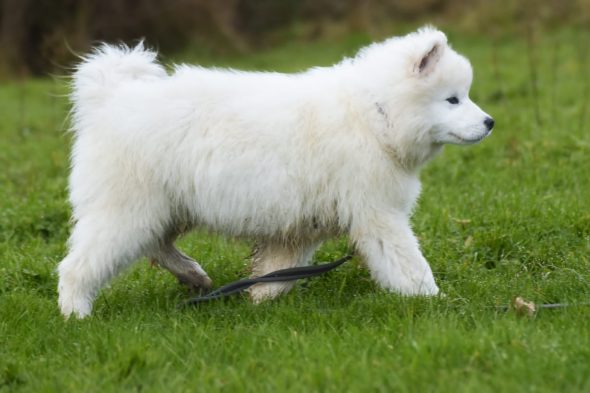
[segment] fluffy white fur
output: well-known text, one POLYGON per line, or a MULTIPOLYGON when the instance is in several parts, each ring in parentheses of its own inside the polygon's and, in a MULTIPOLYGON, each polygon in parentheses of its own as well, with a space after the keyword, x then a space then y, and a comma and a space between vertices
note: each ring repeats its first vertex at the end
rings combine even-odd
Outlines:
MULTIPOLYGON (((357 56, 330 67, 289 74, 211 69, 181 65, 170 74, 155 61, 156 55, 140 46, 131 48, 102 45, 79 65, 73 79, 74 142, 70 183, 70 197, 75 225, 69 242, 69 253, 59 265, 59 304, 63 315, 88 316, 97 292, 114 275, 140 257, 147 256, 176 275, 180 281, 194 287, 209 287, 212 283, 202 267, 174 247, 175 238, 189 229, 200 227, 255 240, 258 246, 254 256, 253 276, 278 269, 307 264, 320 243, 328 237, 347 233, 369 268, 372 276, 383 288, 409 295, 437 295, 438 287, 410 227, 409 216, 420 191, 419 168, 446 143, 467 144, 482 140, 491 130, 492 120, 467 97, 473 75, 468 61, 450 48, 444 33, 426 27, 404 37, 391 39, 363 48, 357 56), (458 103, 446 101, 456 96, 458 103)), ((250 291, 254 301, 270 298, 291 288, 289 283, 257 285, 250 291)))

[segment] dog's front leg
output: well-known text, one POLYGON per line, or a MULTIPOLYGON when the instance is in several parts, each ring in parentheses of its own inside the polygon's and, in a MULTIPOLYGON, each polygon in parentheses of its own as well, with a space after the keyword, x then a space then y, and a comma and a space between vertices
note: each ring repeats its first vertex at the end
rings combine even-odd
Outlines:
POLYGON ((435 295, 439 292, 430 267, 419 248, 418 242, 411 229, 407 215, 398 212, 376 214, 355 227, 351 234, 361 255, 365 260, 373 278, 384 288, 398 292, 405 295, 435 295))

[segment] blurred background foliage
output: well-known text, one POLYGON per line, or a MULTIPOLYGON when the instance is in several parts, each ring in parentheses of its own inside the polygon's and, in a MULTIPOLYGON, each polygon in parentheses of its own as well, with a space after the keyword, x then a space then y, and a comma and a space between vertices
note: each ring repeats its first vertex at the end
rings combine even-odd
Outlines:
POLYGON ((133 43, 142 38, 166 55, 193 49, 217 56, 232 54, 245 54, 278 45, 288 41, 300 42, 335 39, 354 33, 364 34, 370 39, 379 39, 392 34, 402 33, 426 22, 456 31, 486 34, 497 40, 517 35, 529 35, 539 29, 549 31, 562 28, 587 29, 589 24, 590 0, 472 0, 208 0, 0 0, 0 77, 21 77, 64 73, 74 58, 74 53, 83 53, 98 41, 133 43))

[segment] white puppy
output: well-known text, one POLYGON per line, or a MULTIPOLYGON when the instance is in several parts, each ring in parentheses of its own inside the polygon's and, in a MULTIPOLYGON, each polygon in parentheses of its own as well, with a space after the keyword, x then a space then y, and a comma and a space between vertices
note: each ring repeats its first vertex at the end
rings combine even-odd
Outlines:
MULTIPOLYGON (((74 141, 69 194, 75 223, 69 243, 69 253, 59 265, 59 304, 64 315, 88 316, 97 293, 108 280, 139 257, 146 256, 172 272, 182 282, 194 287, 211 287, 211 280, 198 263, 174 248, 176 237, 197 226, 256 241, 253 276, 283 268, 306 265, 323 239, 347 233, 368 266, 373 278, 384 288, 408 295, 435 295, 439 290, 410 226, 409 217, 420 190, 419 168, 446 144, 474 144, 489 135, 494 121, 467 97, 473 74, 469 62, 449 47, 444 33, 427 27, 415 33, 368 46, 355 57, 326 68, 315 68, 296 74, 249 72, 178 66, 171 75, 155 61, 156 55, 139 45, 133 49, 103 45, 80 64, 73 78, 74 141)), ((249 292, 255 301, 276 296, 292 287, 290 283, 256 285, 249 292)))

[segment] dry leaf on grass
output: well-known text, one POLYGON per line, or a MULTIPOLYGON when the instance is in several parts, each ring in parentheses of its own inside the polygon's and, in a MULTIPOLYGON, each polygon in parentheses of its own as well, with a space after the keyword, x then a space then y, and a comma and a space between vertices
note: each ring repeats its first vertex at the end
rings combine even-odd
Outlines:
POLYGON ((511 307, 516 313, 517 315, 524 316, 532 317, 535 315, 536 309, 534 302, 529 302, 525 300, 521 297, 515 297, 512 302, 511 307))

